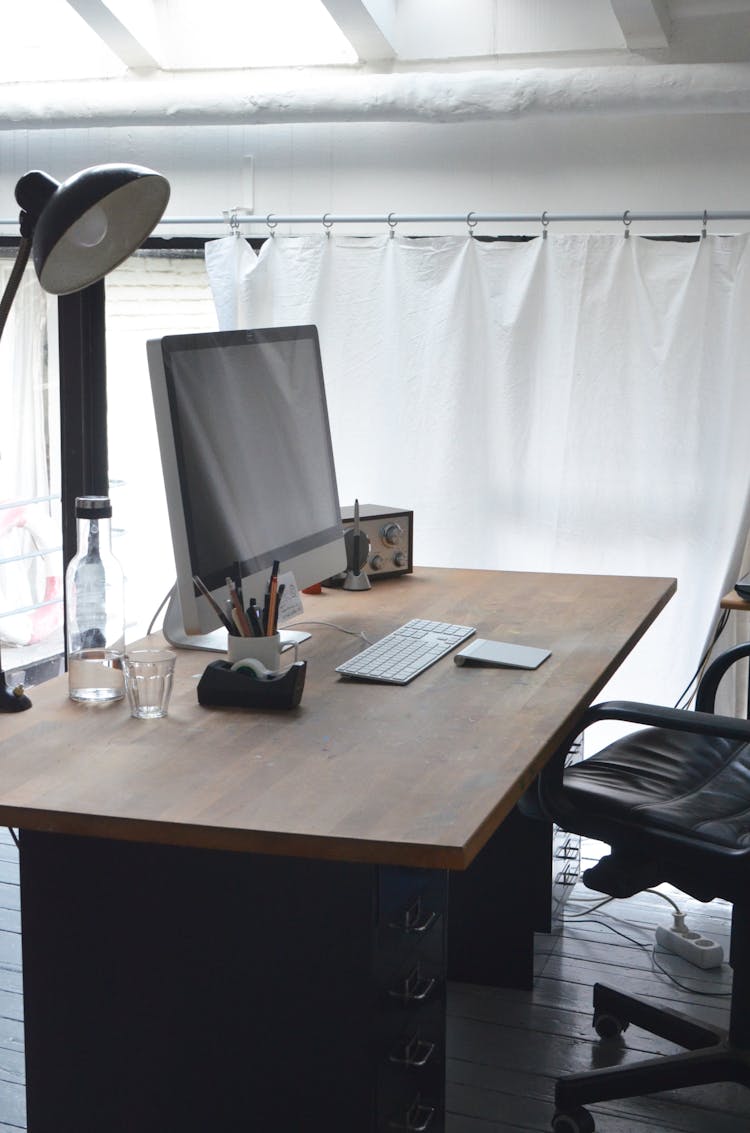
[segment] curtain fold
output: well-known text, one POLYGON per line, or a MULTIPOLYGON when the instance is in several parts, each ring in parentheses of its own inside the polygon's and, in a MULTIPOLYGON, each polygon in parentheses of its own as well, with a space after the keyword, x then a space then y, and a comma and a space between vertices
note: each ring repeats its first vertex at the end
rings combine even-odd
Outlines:
POLYGON ((243 240, 231 236, 206 245, 206 263, 221 328, 313 323, 319 327, 341 499, 415 509, 415 563, 539 571, 677 576, 679 593, 611 683, 606 695, 674 703, 691 676, 717 619, 719 599, 738 577, 748 520, 750 453, 745 434, 750 408, 746 319, 750 296, 747 236, 711 236, 694 242, 551 233, 543 240, 487 242, 468 237, 273 235, 256 255, 243 240))

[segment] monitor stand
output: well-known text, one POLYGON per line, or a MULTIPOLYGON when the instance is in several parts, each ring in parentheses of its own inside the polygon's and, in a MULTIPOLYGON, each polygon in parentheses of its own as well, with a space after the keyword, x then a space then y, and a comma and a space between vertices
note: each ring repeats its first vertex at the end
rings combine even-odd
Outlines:
MULTIPOLYGON (((185 630, 177 588, 175 585, 170 594, 162 626, 162 631, 168 643, 176 648, 226 653, 227 649, 227 629, 219 628, 207 634, 190 634, 185 630)), ((310 632, 280 629, 281 651, 283 652, 310 638, 310 632)))

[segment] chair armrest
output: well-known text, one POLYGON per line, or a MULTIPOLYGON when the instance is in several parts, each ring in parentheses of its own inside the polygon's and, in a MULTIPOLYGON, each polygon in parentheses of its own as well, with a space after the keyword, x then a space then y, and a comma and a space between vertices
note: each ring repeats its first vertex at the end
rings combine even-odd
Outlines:
POLYGON ((696 698, 696 707, 697 711, 713 712, 719 683, 729 668, 740 660, 750 656, 750 642, 745 642, 727 650, 714 660, 708 667, 699 682, 696 698))
POLYGON ((612 720, 693 733, 750 741, 750 721, 715 714, 707 711, 687 710, 627 701, 611 701, 591 706, 585 713, 580 725, 580 731, 598 721, 612 720))

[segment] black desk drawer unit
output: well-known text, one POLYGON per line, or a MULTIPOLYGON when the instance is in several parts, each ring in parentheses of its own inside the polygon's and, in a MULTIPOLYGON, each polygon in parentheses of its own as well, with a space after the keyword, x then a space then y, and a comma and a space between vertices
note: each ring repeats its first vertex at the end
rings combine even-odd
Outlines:
MULTIPOLYGON (((580 875, 580 836, 563 830, 556 826, 553 828, 552 851, 552 878, 551 915, 553 932, 560 927, 564 905, 580 875)), ((583 736, 575 741, 566 759, 566 767, 583 760, 583 736)))
POLYGON ((27 1037, 28 1133, 79 1133, 93 1129, 116 1133, 204 1133, 208 1130, 349 1133, 444 1133, 446 873, 21 832, 21 882, 24 917, 25 1011, 34 1024, 27 1037))
POLYGON ((375 981, 378 991, 376 1038, 378 1053, 378 1133, 432 1131, 440 1133, 444 1130, 445 1014, 447 945, 446 922, 447 883, 445 873, 393 868, 381 869, 375 952, 375 981))

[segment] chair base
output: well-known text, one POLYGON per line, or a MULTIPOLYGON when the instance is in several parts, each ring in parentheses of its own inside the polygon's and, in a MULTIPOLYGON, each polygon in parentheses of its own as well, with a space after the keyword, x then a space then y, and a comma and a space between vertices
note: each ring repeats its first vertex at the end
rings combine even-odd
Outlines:
POLYGON ((594 985, 594 1025, 601 1037, 614 1037, 632 1023, 651 1033, 685 1048, 685 1053, 657 1057, 629 1066, 600 1069, 567 1076, 557 1082, 555 1093, 556 1112, 552 1124, 555 1133, 589 1133, 595 1129, 593 1119, 583 1107, 587 1103, 638 1096, 669 1089, 723 1082, 735 1082, 750 1087, 750 1050, 738 1048, 723 1030, 696 1023, 678 1012, 654 1007, 603 985, 594 985))

